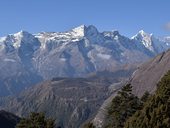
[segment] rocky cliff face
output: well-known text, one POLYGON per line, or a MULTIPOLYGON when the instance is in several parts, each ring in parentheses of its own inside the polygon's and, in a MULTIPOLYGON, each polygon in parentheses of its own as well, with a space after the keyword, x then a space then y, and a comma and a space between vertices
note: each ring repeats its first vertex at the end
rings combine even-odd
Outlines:
POLYGON ((1 75, 0 82, 1 83, 0 87, 2 91, 0 91, 0 96, 6 96, 4 95, 14 94, 30 86, 43 80, 51 79, 55 77, 80 77, 99 71, 109 70, 110 71, 114 71, 121 68, 126 65, 137 64, 145 61, 159 53, 169 48, 169 43, 166 38, 166 40, 162 41, 156 38, 152 35, 148 34, 143 31, 141 31, 136 35, 130 39, 122 35, 117 31, 103 32, 99 32, 93 25, 87 26, 83 25, 66 32, 44 32, 36 34, 31 34, 25 31, 23 31, 0 38, 0 77, 1 75))
POLYGON ((126 78, 129 74, 125 72, 121 73, 126 74, 123 78, 122 75, 115 75, 120 77, 109 77, 108 72, 106 77, 101 77, 99 74, 99 77, 95 76, 94 75, 88 78, 56 78, 50 81, 47 81, 33 87, 21 93, 15 97, 8 97, 0 99, 0 108, 14 113, 20 116, 25 116, 32 112, 45 112, 47 116, 54 118, 56 121, 56 126, 60 126, 63 128, 78 128, 88 119, 93 117, 105 99, 110 96, 114 90, 114 88, 118 88, 118 86, 113 86, 112 83, 121 81, 126 78), (113 88, 109 88, 111 84, 113 88))
POLYGON ((137 70, 133 73, 130 79, 130 81, 128 81, 117 83, 118 87, 112 95, 105 100, 102 105, 98 111, 96 115, 92 120, 93 124, 97 127, 95 128, 102 128, 106 120, 108 110, 108 106, 110 106, 112 100, 115 95, 120 88, 121 87, 127 83, 131 83, 133 87, 133 93, 139 97, 140 97, 147 91, 150 93, 154 93, 157 87, 157 84, 161 79, 167 72, 169 69, 170 71, 170 50, 167 51, 160 54, 154 58, 150 60, 139 66, 137 70))
POLYGON ((152 93, 156 90, 156 86, 157 84, 167 71, 170 70, 170 50, 167 51, 162 53, 158 55, 158 56, 151 60, 147 62, 142 65, 136 70, 132 76, 132 78, 130 82, 132 84, 133 88, 133 93, 138 96, 140 97, 145 93, 143 92, 147 91, 151 93, 152 93))

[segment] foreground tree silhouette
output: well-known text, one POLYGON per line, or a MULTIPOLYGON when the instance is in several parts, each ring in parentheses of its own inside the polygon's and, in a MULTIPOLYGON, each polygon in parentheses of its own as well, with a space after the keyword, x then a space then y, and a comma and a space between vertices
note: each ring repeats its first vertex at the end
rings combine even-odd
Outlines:
POLYGON ((31 113, 28 118, 25 118, 21 119, 21 121, 17 124, 16 128, 54 128, 54 121, 53 119, 49 119, 45 118, 45 117, 44 113, 31 113))
POLYGON ((149 98, 144 104, 144 105, 143 109, 136 112, 133 116, 129 118, 126 122, 125 128, 170 128, 170 71, 168 71, 168 72, 161 80, 158 84, 156 93, 149 98))
POLYGON ((118 93, 117 96, 114 97, 112 101, 111 107, 109 108, 108 115, 108 120, 106 122, 106 127, 104 128, 123 128, 124 126, 125 121, 131 116, 139 109, 141 109, 142 105, 140 99, 132 94, 132 86, 130 84, 126 84, 118 93))
POLYGON ((82 127, 85 128, 95 128, 95 125, 94 127, 93 123, 90 122, 86 124, 82 127))

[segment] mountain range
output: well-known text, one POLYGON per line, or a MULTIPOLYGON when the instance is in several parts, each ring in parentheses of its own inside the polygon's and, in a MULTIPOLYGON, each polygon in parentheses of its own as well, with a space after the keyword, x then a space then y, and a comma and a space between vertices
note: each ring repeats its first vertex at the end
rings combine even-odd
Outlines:
POLYGON ((170 48, 170 38, 166 37, 161 39, 156 37, 152 34, 146 34, 143 30, 139 31, 136 35, 131 38, 126 37, 122 35, 117 31, 109 31, 99 32, 96 27, 91 25, 89 26, 82 25, 66 32, 43 32, 36 34, 31 34, 25 31, 21 31, 15 34, 11 34, 0 38, 0 81, 0 96, 5 96, 15 94, 25 89, 42 81, 51 79, 57 77, 85 77, 93 73, 103 71, 110 71, 112 72, 133 67, 144 62, 145 61, 170 48))
POLYGON ((51 80, 46 81, 36 85, 20 93, 16 96, 0 97, 0 108, 14 113, 19 116, 25 116, 34 111, 39 112, 45 112, 49 117, 53 117, 56 122, 56 126, 60 126, 62 128, 78 128, 82 127, 85 122, 92 121, 96 128, 102 128, 107 118, 108 107, 110 106, 112 100, 120 89, 127 83, 131 83, 133 87, 133 93, 140 97, 147 91, 152 94, 154 93, 157 87, 157 83, 162 77, 170 68, 169 64, 170 62, 170 50, 162 53, 138 67, 132 75, 132 71, 127 72, 127 70, 117 73, 112 73, 108 74, 106 71, 106 77, 101 76, 97 74, 87 78, 55 78, 51 80), (126 78, 131 75, 129 79, 126 78))
MULTIPOLYGON (((133 88, 132 89, 133 94, 139 97, 143 96, 145 92, 148 92, 150 94, 154 94, 157 88, 157 85, 158 83, 161 79, 170 69, 170 50, 167 51, 160 54, 148 61, 139 66, 134 72, 129 79, 129 80, 130 81, 126 82, 131 84, 133 88)), ((113 94, 105 100, 98 111, 98 112, 92 121, 96 128, 102 128, 107 118, 108 108, 116 94, 116 91, 115 93, 111 93, 113 94)), ((119 87, 123 86, 121 82, 119 86, 119 87)), ((126 83, 123 83, 125 85, 126 83)))
POLYGON ((107 109, 112 99, 120 88, 127 83, 131 83, 133 87, 133 93, 141 98, 145 91, 152 93, 156 90, 156 84, 165 73, 170 69, 169 65, 170 61, 169 55, 170 51, 165 51, 170 48, 170 37, 161 38, 157 38, 152 34, 148 34, 141 30, 136 35, 131 38, 126 37, 122 35, 117 31, 103 32, 99 32, 93 25, 87 26, 83 25, 66 32, 44 32, 36 34, 31 34, 25 31, 23 31, 0 38, 0 76, 0 97, 0 108, 14 113, 19 116, 25 116, 34 111, 39 112, 45 112, 48 117, 53 117, 57 126, 64 128, 77 128, 82 126, 85 121, 92 120, 93 124, 98 128, 101 128, 106 118, 107 109))
POLYGON ((59 126, 62 128, 78 128, 87 120, 94 117, 100 107, 105 100, 116 90, 120 88, 120 86, 112 85, 114 83, 118 83, 125 79, 133 72, 125 70, 120 72, 111 73, 105 72, 107 73, 101 72, 95 75, 94 74, 87 78, 54 78, 51 80, 46 81, 36 85, 28 89, 23 91, 16 96, 11 96, 0 98, 0 109, 4 109, 10 112, 14 113, 19 116, 22 117, 28 116, 30 112, 45 112, 48 117, 52 117, 56 122, 56 127, 59 126), (105 74, 105 77, 102 75, 105 74))

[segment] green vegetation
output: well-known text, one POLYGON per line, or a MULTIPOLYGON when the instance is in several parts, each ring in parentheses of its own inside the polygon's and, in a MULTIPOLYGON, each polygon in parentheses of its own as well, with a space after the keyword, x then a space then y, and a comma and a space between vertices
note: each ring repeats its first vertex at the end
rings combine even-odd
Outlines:
POLYGON ((54 128, 54 120, 50 119, 46 119, 44 113, 31 113, 28 118, 25 118, 21 119, 21 121, 17 124, 16 128, 54 128))
POLYGON ((150 95, 147 91, 140 99, 134 96, 131 92, 133 87, 129 84, 123 87, 121 91, 119 91, 117 95, 112 101, 111 107, 109 108, 108 115, 108 121, 107 119, 105 128, 170 128, 170 71, 168 71, 168 72, 161 80, 158 84, 157 89, 157 90, 154 95, 150 95))
MULTIPOLYGON (((141 99, 132 94, 132 87, 129 83, 121 89, 113 99, 111 105, 108 109, 108 117, 104 127, 107 128, 170 128, 170 70, 161 80, 158 84, 156 93, 152 95, 151 95, 147 92, 145 92, 141 99)), ((54 128, 54 120, 45 118, 44 114, 40 113, 31 113, 29 117, 27 118, 22 119, 16 128, 54 128)), ((84 126, 84 128, 95 128, 95 126, 91 123, 89 123, 84 126)))
POLYGON ((94 127, 93 123, 90 122, 86 124, 82 127, 85 128, 95 128, 95 125, 94 127))
POLYGON ((138 110, 141 109, 142 105, 142 103, 139 99, 139 98, 135 96, 131 93, 132 91, 132 86, 129 84, 128 84, 122 88, 121 91, 118 92, 117 96, 114 97, 112 101, 111 107, 109 108, 108 115, 108 119, 106 123, 106 128, 123 128, 124 126, 124 122, 138 110))
POLYGON ((144 103, 147 101, 150 95, 149 92, 146 91, 141 98, 141 101, 144 103))
POLYGON ((144 105, 143 109, 136 112, 133 116, 128 119, 126 123, 125 128, 170 128, 170 70, 161 80, 158 84, 157 90, 155 94, 154 95, 150 97, 144 105))

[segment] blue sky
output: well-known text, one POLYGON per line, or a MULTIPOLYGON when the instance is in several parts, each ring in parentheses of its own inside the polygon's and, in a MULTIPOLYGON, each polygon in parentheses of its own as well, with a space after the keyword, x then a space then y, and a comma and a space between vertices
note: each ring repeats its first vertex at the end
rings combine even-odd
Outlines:
POLYGON ((4 36, 11 33, 15 33, 21 30, 25 30, 32 33, 35 33, 43 31, 65 31, 82 24, 89 25, 93 25, 97 27, 99 31, 109 30, 113 30, 115 29, 120 31, 120 33, 130 37, 135 34, 142 29, 147 32, 155 34, 157 36, 165 36, 170 35, 170 0, 0 0, 0 36, 4 36))

